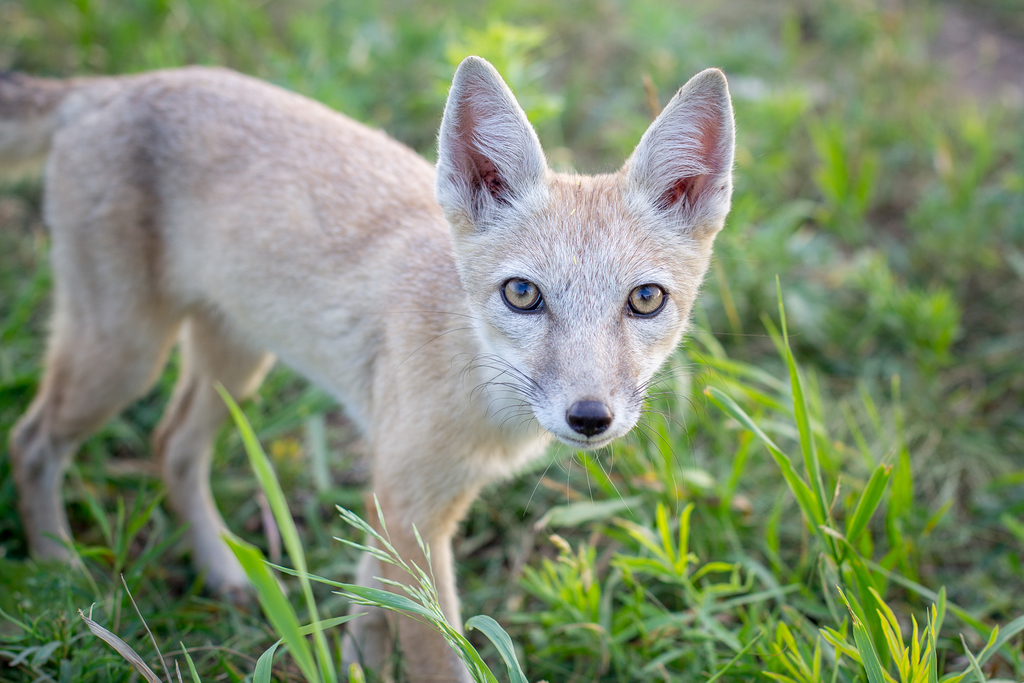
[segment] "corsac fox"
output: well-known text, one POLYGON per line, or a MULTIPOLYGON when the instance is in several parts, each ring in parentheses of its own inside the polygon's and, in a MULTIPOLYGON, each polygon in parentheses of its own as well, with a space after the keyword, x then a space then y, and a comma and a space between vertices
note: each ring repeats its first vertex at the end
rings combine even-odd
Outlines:
MULTIPOLYGON (((508 87, 487 61, 469 56, 455 73, 440 128, 436 168, 401 144, 306 98, 231 71, 196 67, 109 78, 46 80, 15 74, 0 75, 0 163, 7 168, 45 157, 44 220, 52 235, 53 311, 44 372, 36 397, 9 437, 20 512, 31 552, 39 558, 68 557, 69 528, 61 496, 63 475, 81 440, 150 388, 176 341, 183 361, 175 390, 152 442, 172 507, 188 527, 194 562, 217 591, 245 590, 246 576, 221 537, 224 526, 208 487, 211 441, 227 414, 215 382, 240 399, 255 391, 276 357, 332 393, 363 432, 372 456, 372 490, 379 499, 393 544, 405 558, 424 563, 413 525, 428 544, 442 607, 452 624, 460 624, 450 537, 482 486, 510 475, 541 454, 553 436, 575 449, 596 449, 629 432, 641 415, 646 387, 681 337, 730 203, 735 128, 726 80, 720 70, 703 70, 674 96, 618 172, 594 177, 550 171, 536 134, 508 87)), ((390 655, 396 629, 411 681, 468 680, 468 672, 438 634, 420 622, 375 612, 351 623, 346 655, 380 667, 390 655)), ((402 578, 394 568, 365 557, 357 580, 368 585, 402 578)))

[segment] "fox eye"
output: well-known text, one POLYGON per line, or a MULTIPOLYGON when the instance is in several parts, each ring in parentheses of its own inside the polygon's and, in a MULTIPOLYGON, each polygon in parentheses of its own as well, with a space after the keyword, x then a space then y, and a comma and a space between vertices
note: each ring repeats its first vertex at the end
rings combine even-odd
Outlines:
POLYGON ((537 310, 542 302, 542 298, 539 289, 534 283, 518 278, 514 278, 507 281, 502 288, 502 295, 505 302, 510 308, 518 312, 524 312, 537 310))
POLYGON ((633 289, 628 298, 628 305, 631 312, 635 315, 642 317, 649 317, 658 313, 663 307, 667 298, 666 294, 660 286, 653 284, 646 284, 633 289))

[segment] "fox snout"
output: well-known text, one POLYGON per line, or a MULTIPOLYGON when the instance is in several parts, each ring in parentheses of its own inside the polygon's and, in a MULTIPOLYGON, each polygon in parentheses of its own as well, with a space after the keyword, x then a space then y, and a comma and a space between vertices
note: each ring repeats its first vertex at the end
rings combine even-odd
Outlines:
POLYGON ((573 430, 587 437, 591 437, 605 432, 612 423, 614 416, 608 407, 602 401, 588 400, 574 402, 566 412, 566 422, 573 430))
POLYGON ((573 448, 587 450, 600 448, 629 432, 633 428, 643 412, 643 393, 632 386, 629 380, 622 383, 623 377, 613 379, 600 371, 585 380, 576 381, 571 377, 550 378, 549 393, 532 405, 534 415, 539 424, 559 440, 573 448))
POLYGON ((525 372, 532 374, 542 390, 530 400, 533 414, 538 423, 556 438, 572 448, 585 450, 598 449, 627 434, 641 417, 644 406, 644 380, 657 368, 651 367, 661 359, 644 362, 636 357, 626 340, 606 329, 584 326, 588 334, 577 334, 551 339, 552 344, 532 347, 529 356, 523 359, 525 372))

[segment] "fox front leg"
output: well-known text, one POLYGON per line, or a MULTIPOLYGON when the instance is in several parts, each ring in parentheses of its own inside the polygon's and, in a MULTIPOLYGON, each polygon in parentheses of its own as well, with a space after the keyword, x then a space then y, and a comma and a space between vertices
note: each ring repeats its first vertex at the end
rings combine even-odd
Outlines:
MULTIPOLYGON (((449 625, 461 632, 462 626, 459 602, 456 589, 454 561, 451 540, 458 523, 475 497, 477 486, 453 497, 450 491, 423 498, 423 488, 415 485, 422 481, 406 468, 402 480, 388 485, 384 474, 380 472, 374 481, 387 531, 375 524, 406 563, 422 568, 434 582, 441 609, 449 625), (429 563, 417 538, 417 531, 430 554, 429 563), (412 506, 426 501, 433 504, 412 506)), ((395 641, 399 644, 407 679, 413 683, 434 683, 438 681, 468 683, 472 680, 464 664, 440 633, 422 620, 354 605, 353 612, 369 612, 351 623, 346 648, 346 661, 357 661, 386 675, 395 641)), ((402 590, 378 579, 409 585, 415 579, 402 568, 365 555, 361 563, 358 580, 361 585, 383 588, 402 594, 402 590)))

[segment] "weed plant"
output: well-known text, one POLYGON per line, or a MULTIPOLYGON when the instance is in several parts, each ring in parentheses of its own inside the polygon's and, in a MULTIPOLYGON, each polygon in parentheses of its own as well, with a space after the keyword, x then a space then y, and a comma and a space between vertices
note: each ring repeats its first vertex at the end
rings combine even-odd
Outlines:
MULTIPOLYGON (((735 199, 688 340, 652 389, 644 419, 630 437, 599 453, 573 453, 560 446, 514 481, 487 491, 471 512, 457 546, 464 611, 496 619, 451 641, 477 666, 478 678, 566 681, 1022 681, 1024 503, 1024 113, 1018 102, 972 97, 931 46, 949 7, 984 24, 993 16, 1007 40, 1024 41, 1008 0, 753 3, 569 2, 342 3, 336 0, 195 1, 189 0, 0 0, 0 66, 46 75, 118 73, 195 63, 228 65, 299 91, 392 134, 431 158, 446 85, 464 54, 479 53, 498 65, 535 123, 553 166, 600 173, 623 159, 675 87, 703 66, 720 65, 730 78, 738 126, 735 199)), ((430 611, 429 583, 411 566, 416 594, 361 595, 348 585, 374 509, 364 509, 362 445, 329 398, 280 367, 242 411, 253 432, 222 431, 214 464, 213 491, 263 599, 260 608, 241 609, 204 597, 203 577, 192 574, 149 457, 148 437, 174 383, 174 361, 150 393, 82 446, 65 487, 81 568, 40 565, 26 558, 5 439, 39 381, 50 283, 39 179, 28 176, 0 190, 0 681, 110 681, 145 675, 92 631, 77 610, 132 648, 151 671, 182 680, 332 680, 350 674, 339 669, 340 622, 354 599, 430 611), (262 441, 276 476, 249 463, 262 441), (357 512, 339 526, 336 505, 357 512), (168 663, 165 674, 147 629, 168 663)))

